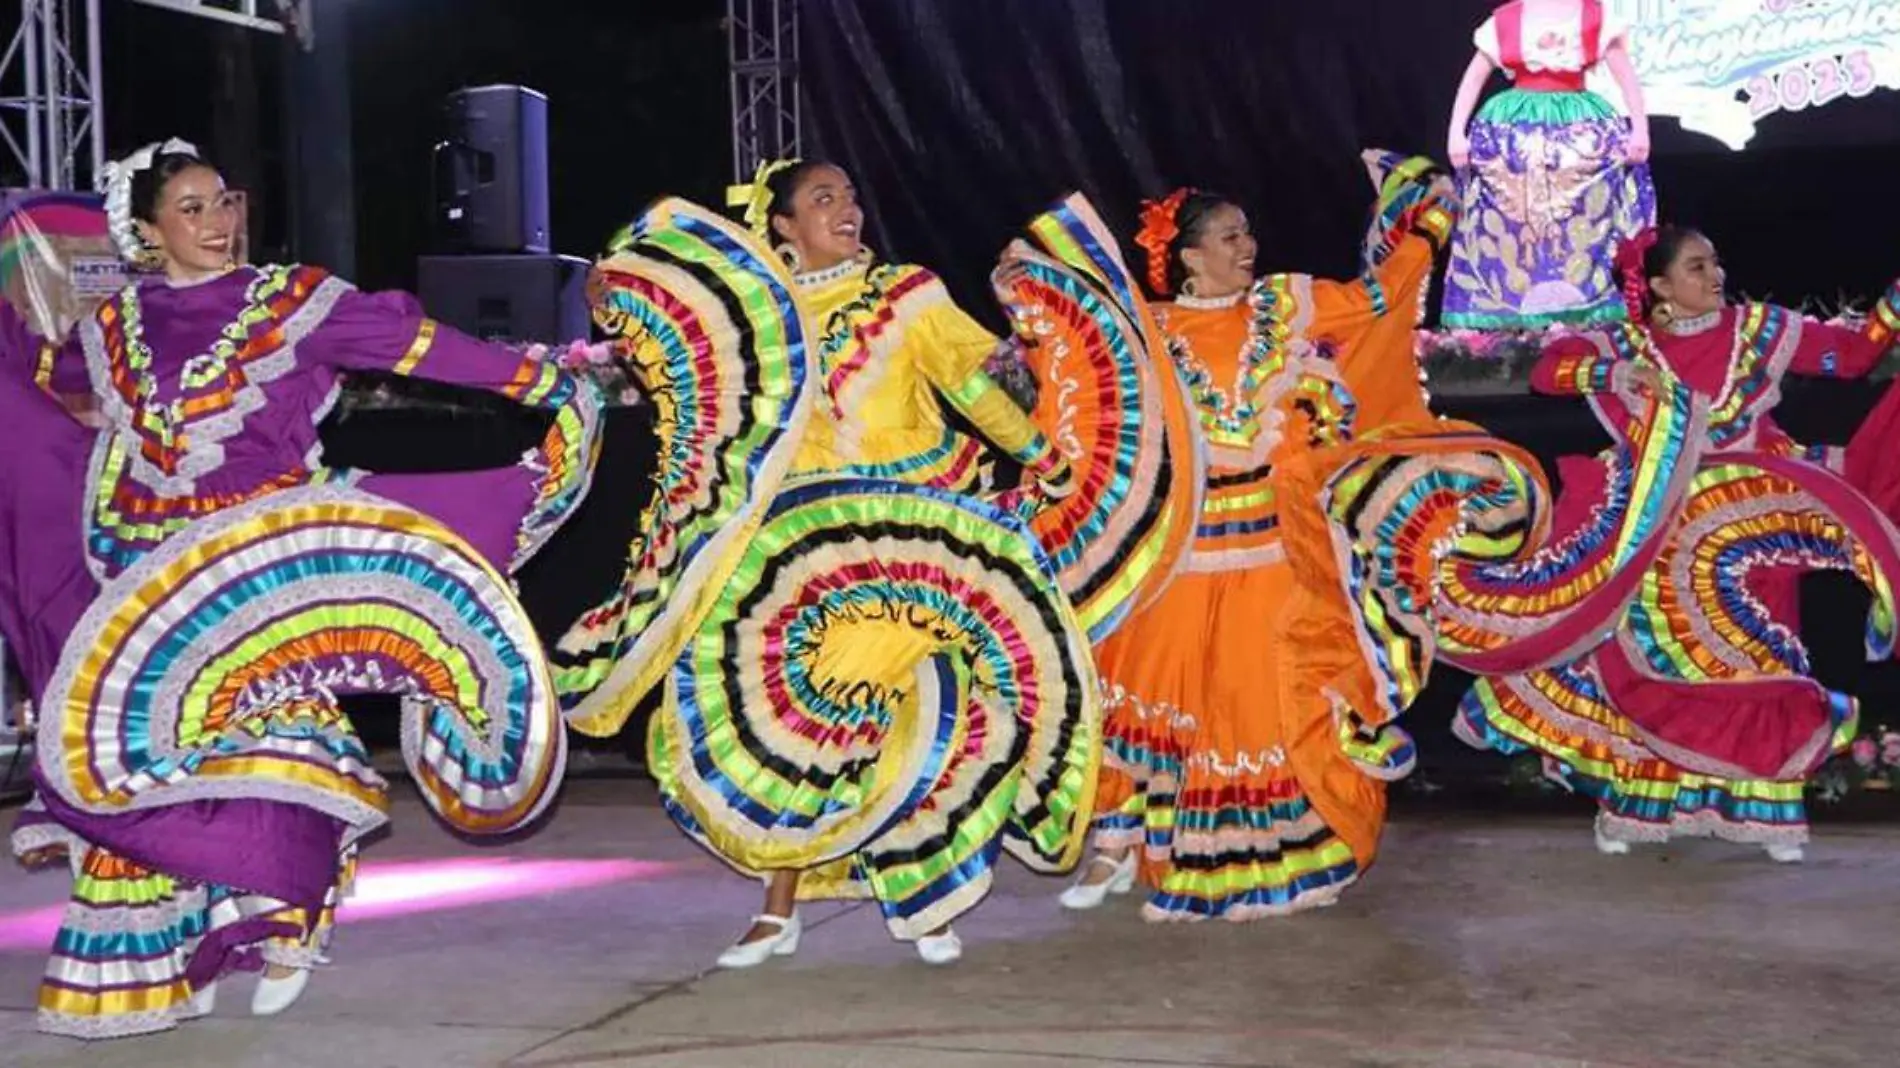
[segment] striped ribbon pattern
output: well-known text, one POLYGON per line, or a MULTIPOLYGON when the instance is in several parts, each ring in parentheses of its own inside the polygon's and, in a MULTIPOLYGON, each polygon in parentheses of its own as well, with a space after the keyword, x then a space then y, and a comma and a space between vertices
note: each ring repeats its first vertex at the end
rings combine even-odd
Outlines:
POLYGON ((565 739, 540 643, 505 580, 476 551, 429 518, 348 487, 314 486, 281 491, 196 522, 111 582, 78 625, 48 688, 38 742, 46 785, 78 809, 109 814, 209 798, 271 797, 311 806, 349 824, 353 839, 385 822, 384 785, 336 702, 337 693, 376 692, 403 695, 403 756, 427 803, 450 824, 468 833, 501 834, 530 822, 552 798, 564 771, 565 739))
POLYGON ((648 763, 681 825, 742 871, 806 869, 804 893, 876 897, 896 935, 910 938, 933 929, 980 898, 1000 849, 1043 871, 1073 865, 1085 842, 1100 744, 1098 694, 1085 636, 1053 578, 1052 567, 1015 518, 989 504, 947 491, 880 480, 825 477, 795 480, 784 487, 671 674, 667 714, 654 719, 648 763))
POLYGON ((1202 491, 1202 461, 1183 384, 1164 358, 1161 334, 1108 229, 1085 198, 1073 194, 1033 221, 1029 229, 1044 251, 1027 253, 995 273, 995 290, 1027 347, 1027 358, 1041 386, 1033 418, 1070 463, 1077 491, 1035 512, 1030 526, 1060 571, 1062 582, 1093 642, 1107 637, 1133 610, 1152 600, 1175 574, 1191 544, 1202 491))
POLYGON ((794 298, 791 276, 773 252, 748 232, 711 212, 681 200, 667 199, 643 214, 589 279, 595 319, 634 363, 653 406, 660 443, 655 481, 619 590, 580 619, 558 643, 556 681, 572 727, 589 735, 617 734, 640 700, 656 686, 716 596, 790 464, 810 415, 817 384, 813 369, 815 332, 794 298))

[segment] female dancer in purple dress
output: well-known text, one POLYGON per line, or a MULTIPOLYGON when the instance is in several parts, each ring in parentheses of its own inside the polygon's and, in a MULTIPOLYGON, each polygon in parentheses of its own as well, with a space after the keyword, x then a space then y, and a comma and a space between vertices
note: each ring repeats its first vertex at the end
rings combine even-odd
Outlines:
POLYGON ((281 1012, 297 998, 322 954, 362 836, 387 821, 385 787, 336 702, 336 693, 379 691, 404 695, 403 752, 423 796, 453 826, 476 833, 502 833, 538 815, 560 780, 564 742, 541 647, 503 577, 530 556, 584 497, 597 443, 599 400, 593 389, 535 355, 477 341, 436 324, 405 294, 368 295, 312 266, 239 266, 231 259, 235 216, 218 171, 175 140, 113 165, 105 181, 111 229, 125 256, 150 272, 101 304, 63 344, 43 343, 0 306, 1 414, 13 443, 0 471, 0 621, 42 709, 36 756, 37 795, 13 833, 15 851, 30 862, 69 858, 76 882, 38 1000, 42 1029, 89 1039, 152 1032, 210 1010, 219 977, 235 968, 266 968, 250 1007, 259 1016, 281 1012), (555 412, 548 438, 512 469, 451 475, 364 476, 323 466, 317 427, 350 371, 411 374, 489 390, 555 412), (91 393, 105 427, 93 433, 76 424, 28 378, 52 394, 91 393))

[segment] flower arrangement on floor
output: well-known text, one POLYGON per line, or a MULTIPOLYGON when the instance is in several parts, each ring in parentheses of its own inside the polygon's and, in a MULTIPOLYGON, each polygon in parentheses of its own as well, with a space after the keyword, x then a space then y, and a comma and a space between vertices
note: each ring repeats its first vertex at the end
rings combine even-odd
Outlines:
POLYGON ((1894 791, 1900 782, 1900 733, 1881 725, 1859 736, 1853 743, 1848 752, 1829 761, 1811 781, 1810 789, 1819 800, 1832 803, 1844 800, 1849 794, 1859 791, 1894 791))
MULTIPOLYGON (((1494 332, 1421 328, 1416 335, 1417 355, 1432 388, 1448 392, 1520 392, 1526 389, 1530 373, 1545 347, 1564 337, 1587 332, 1570 326, 1558 325, 1540 329, 1494 332)), ((1836 315, 1822 316, 1831 325, 1857 331, 1865 324, 1866 314, 1843 300, 1836 315)), ((1900 374, 1900 348, 1895 349, 1870 377, 1882 381, 1900 374)))
POLYGON ((568 370, 597 384, 610 405, 633 406, 641 403, 641 393, 631 376, 626 365, 619 357, 612 343, 577 340, 560 349, 549 349, 549 357, 568 370))

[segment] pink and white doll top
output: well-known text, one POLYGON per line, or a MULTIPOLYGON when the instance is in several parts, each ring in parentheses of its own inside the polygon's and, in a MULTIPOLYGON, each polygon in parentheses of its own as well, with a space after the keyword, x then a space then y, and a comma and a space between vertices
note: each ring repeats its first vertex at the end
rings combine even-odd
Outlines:
POLYGON ((1601 0, 1516 0, 1499 6, 1473 35, 1476 48, 1515 81, 1529 75, 1534 83, 1555 75, 1563 84, 1546 88, 1582 88, 1582 76, 1594 68, 1617 42, 1626 42, 1630 27, 1622 20, 1609 17, 1601 0))

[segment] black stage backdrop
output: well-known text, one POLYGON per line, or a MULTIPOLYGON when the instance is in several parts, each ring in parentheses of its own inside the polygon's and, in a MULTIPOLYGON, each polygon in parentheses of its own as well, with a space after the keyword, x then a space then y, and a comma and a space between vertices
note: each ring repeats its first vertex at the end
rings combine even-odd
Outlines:
MULTIPOLYGON (((803 0, 801 39, 808 143, 856 175, 885 254, 939 269, 974 313, 994 316, 985 277, 999 250, 1028 218, 1069 189, 1082 189, 1125 237, 1138 201, 1184 183, 1218 189, 1248 205, 1262 240, 1264 267, 1338 276, 1350 273, 1371 188, 1357 159, 1363 147, 1442 155, 1450 106, 1471 53, 1470 34, 1494 5, 1488 0, 866 0, 803 0)), ((1666 218, 1706 227, 1723 247, 1735 285, 1751 295, 1795 303, 1877 293, 1900 267, 1900 227, 1887 189, 1900 165, 1900 94, 1887 93, 1814 112, 1773 117, 1746 152, 1733 153, 1658 119, 1656 172, 1666 218)))
MULTIPOLYGON (((1186 183, 1218 189, 1251 206, 1266 267, 1340 276, 1352 274, 1371 188, 1358 156, 1368 146, 1441 156, 1450 107, 1471 52, 1470 33, 1493 6, 1488 0, 1034 0, 803 0, 801 38, 809 154, 840 161, 858 181, 880 249, 888 257, 927 264, 944 275, 967 308, 1001 328, 986 280, 996 255, 1027 219, 1068 190, 1083 190, 1126 239, 1138 200, 1186 183)), ((1745 152, 1733 153, 1658 119, 1655 170, 1666 218, 1705 226, 1723 247, 1734 284, 1754 296, 1795 303, 1877 293, 1900 269, 1900 222, 1886 205, 1900 157, 1900 93, 1776 119, 1745 152)), ((1803 632, 1824 683, 1863 696, 1868 723, 1900 722, 1900 670, 1859 660, 1865 599, 1850 583, 1822 575, 1804 585, 1803 632)), ((1559 455, 1593 452, 1605 443, 1587 409, 1573 399, 1517 397, 1442 397, 1438 409, 1530 447, 1550 470, 1559 455)), ((1498 758, 1468 750, 1449 735, 1450 716, 1469 679, 1441 670, 1405 719, 1419 737, 1423 770, 1442 784, 1467 787, 1497 773, 1498 758)), ((1791 382, 1778 418, 1802 440, 1843 445, 1880 393, 1863 383, 1791 382)))
POLYGON ((417 256, 430 252, 432 146, 446 136, 442 106, 448 94, 464 86, 519 83, 548 95, 552 242, 556 251, 592 259, 614 233, 662 194, 716 202, 729 172, 728 107, 720 6, 701 0, 641 0, 637 3, 525 2, 521 0, 378 0, 350 5, 359 253, 358 285, 413 288, 417 256))

